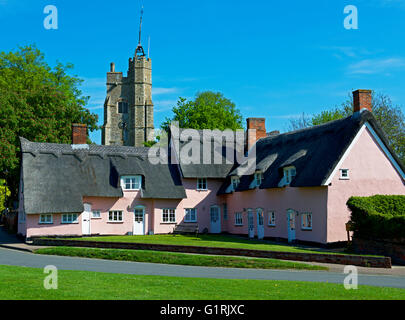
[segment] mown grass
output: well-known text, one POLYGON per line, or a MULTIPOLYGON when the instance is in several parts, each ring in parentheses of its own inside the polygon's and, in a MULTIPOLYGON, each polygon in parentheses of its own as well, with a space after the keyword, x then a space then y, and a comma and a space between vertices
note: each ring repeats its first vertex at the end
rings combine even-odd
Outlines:
POLYGON ((248 268, 265 269, 285 269, 328 270, 328 268, 324 267, 301 263, 273 259, 261 258, 253 258, 222 256, 201 255, 191 254, 153 251, 134 250, 112 249, 85 248, 67 247, 55 247, 53 248, 45 248, 36 250, 35 253, 40 254, 81 257, 114 260, 141 262, 164 264, 187 265, 197 266, 216 267, 248 268))
POLYGON ((99 241, 112 242, 144 243, 149 244, 162 244, 179 245, 194 246, 217 247, 226 248, 249 249, 288 252, 315 253, 336 253, 320 249, 318 250, 311 248, 306 248, 301 246, 267 243, 263 241, 242 238, 226 235, 175 235, 170 234, 168 235, 157 235, 135 236, 110 236, 92 237, 76 238, 73 240, 99 241))
POLYGON ((209 279, 113 274, 84 271, 58 271, 58 290, 45 290, 43 285, 46 274, 40 269, 10 266, 0 266, 0 300, 22 300, 26 299, 39 300, 189 300, 305 300, 368 300, 372 299, 399 300, 405 299, 405 289, 359 286, 359 290, 345 290, 343 284, 317 283, 289 281, 250 280, 209 279))

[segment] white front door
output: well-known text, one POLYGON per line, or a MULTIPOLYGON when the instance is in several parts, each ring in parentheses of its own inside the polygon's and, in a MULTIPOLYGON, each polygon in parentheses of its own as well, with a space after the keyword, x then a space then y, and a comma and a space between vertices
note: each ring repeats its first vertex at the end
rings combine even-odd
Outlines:
POLYGON ((257 233, 258 239, 263 239, 264 237, 264 215, 263 210, 259 208, 258 210, 257 208, 257 233))
POLYGON ((90 235, 91 233, 91 204, 84 204, 84 211, 82 214, 82 234, 85 235, 90 235))
POLYGON ((135 208, 134 216, 133 233, 135 235, 144 235, 145 233, 145 227, 144 229, 145 223, 145 209, 142 207, 139 207, 135 208))
POLYGON ((254 226, 254 221, 252 209, 248 209, 248 230, 249 238, 254 238, 255 233, 254 226))
POLYGON ((212 206, 210 209, 210 233, 221 233, 221 223, 220 210, 219 206, 212 206))
POLYGON ((291 209, 287 211, 287 218, 288 236, 288 242, 291 242, 295 240, 295 211, 291 209))

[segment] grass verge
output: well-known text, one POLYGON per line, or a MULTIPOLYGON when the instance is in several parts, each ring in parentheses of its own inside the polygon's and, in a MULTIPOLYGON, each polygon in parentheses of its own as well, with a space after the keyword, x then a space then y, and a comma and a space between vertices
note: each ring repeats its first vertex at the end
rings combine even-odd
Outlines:
POLYGON ((43 284, 45 275, 42 269, 10 266, 0 266, 0 299, 15 300, 23 300, 27 299, 38 300, 155 300, 270 300, 366 300, 374 299, 399 300, 405 299, 405 289, 359 286, 359 290, 345 290, 343 284, 318 283, 287 281, 251 280, 208 279, 153 276, 144 276, 101 273, 85 271, 58 271, 58 290, 45 290, 43 284))
POLYGON ((151 251, 134 250, 112 249, 84 248, 68 247, 56 247, 52 248, 45 248, 36 250, 35 253, 40 254, 82 257, 115 260, 141 262, 165 264, 188 265, 196 266, 217 267, 247 268, 266 269, 284 269, 329 270, 326 267, 316 266, 308 264, 274 259, 221 256, 202 255, 178 253, 151 251))

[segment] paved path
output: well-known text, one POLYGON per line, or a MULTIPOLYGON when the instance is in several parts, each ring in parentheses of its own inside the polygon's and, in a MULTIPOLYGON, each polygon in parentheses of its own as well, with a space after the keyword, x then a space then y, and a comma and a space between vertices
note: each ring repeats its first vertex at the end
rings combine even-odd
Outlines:
POLYGON ((15 235, 7 232, 1 224, 0 227, 0 247, 5 248, 24 251, 32 252, 37 249, 41 248, 45 248, 46 247, 41 247, 29 245, 25 243, 15 235))
MULTIPOLYGON (((186 277, 211 278, 234 279, 284 280, 337 283, 343 285, 343 281, 346 275, 342 273, 319 271, 293 271, 252 269, 218 268, 171 265, 103 260, 83 258, 39 255, 26 252, 0 248, 0 265, 10 265, 43 268, 48 265, 53 265, 62 270, 77 270, 101 272, 126 274, 186 277)), ((381 275, 359 275, 359 285, 367 285, 389 287, 405 288, 405 277, 381 275)))

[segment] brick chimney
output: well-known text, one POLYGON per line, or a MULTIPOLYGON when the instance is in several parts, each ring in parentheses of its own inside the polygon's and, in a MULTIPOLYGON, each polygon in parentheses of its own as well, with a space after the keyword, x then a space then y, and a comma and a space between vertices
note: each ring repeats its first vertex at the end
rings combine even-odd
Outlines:
POLYGON ((251 148, 259 139, 267 137, 266 129, 265 124, 265 118, 248 118, 247 121, 247 150, 250 150, 251 148))
POLYGON ((87 125, 83 124, 72 124, 72 144, 87 144, 87 125))
POLYGON ((371 112, 372 112, 372 91, 370 90, 357 90, 353 92, 353 112, 357 112, 365 108, 371 112))

